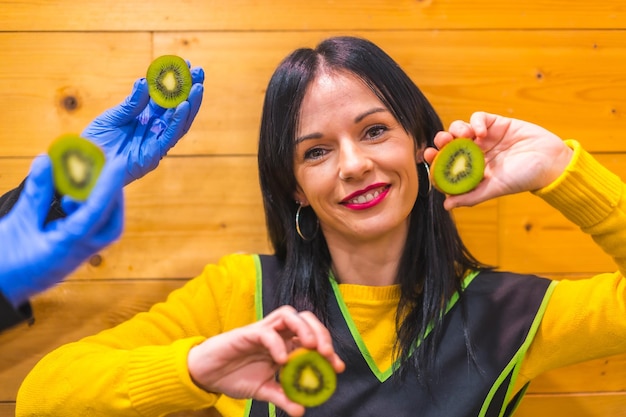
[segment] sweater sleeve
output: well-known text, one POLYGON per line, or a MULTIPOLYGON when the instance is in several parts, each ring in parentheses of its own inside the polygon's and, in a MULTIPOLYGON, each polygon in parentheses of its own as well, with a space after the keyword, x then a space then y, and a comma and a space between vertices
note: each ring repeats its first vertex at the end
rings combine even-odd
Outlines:
POLYGON ((24 379, 17 396, 16 416, 129 416, 164 415, 178 411, 205 408, 214 405, 218 398, 217 394, 207 393, 194 384, 188 373, 187 358, 189 349, 207 338, 225 331, 229 327, 231 304, 242 302, 241 294, 234 294, 244 274, 254 274, 254 266, 250 256, 232 255, 223 258, 218 265, 208 265, 201 275, 189 281, 181 288, 172 292, 165 301, 115 327, 59 348, 45 356, 24 379))
POLYGON ((574 151, 574 157, 565 172, 553 183, 536 193, 589 235, 615 261, 618 271, 613 273, 605 273, 584 280, 561 280, 555 288, 536 336, 527 354, 520 371, 521 382, 527 381, 548 370, 584 361, 626 352, 626 280, 623 275, 626 268, 626 187, 619 177, 601 165, 575 141, 565 141, 574 151))

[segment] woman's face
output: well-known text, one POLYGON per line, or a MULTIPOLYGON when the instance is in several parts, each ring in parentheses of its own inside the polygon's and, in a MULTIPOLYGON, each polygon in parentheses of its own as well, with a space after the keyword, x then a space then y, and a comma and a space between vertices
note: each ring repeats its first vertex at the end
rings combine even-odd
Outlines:
POLYGON ((306 205, 310 204, 319 219, 321 228, 329 245, 338 240, 355 243, 406 236, 409 215, 418 194, 417 161, 421 161, 421 151, 417 150, 413 139, 371 90, 361 81, 352 75, 344 73, 334 74, 322 73, 309 86, 302 104, 294 155, 294 170, 298 186, 295 198, 306 205))

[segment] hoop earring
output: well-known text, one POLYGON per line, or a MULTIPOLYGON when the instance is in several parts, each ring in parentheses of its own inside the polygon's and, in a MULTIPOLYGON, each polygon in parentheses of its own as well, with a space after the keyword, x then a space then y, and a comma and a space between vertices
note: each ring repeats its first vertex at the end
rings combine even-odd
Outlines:
POLYGON ((300 204, 296 212, 295 218, 295 222, 296 230, 299 236, 305 241, 309 241, 315 238, 317 234, 319 227, 319 219, 316 219, 317 223, 316 222, 316 227, 314 231, 312 237, 308 238, 304 236, 301 230, 300 224, 300 213, 303 206, 300 204))
POLYGON ((431 191, 432 187, 432 183, 430 177, 430 171, 428 163, 427 164, 424 160, 423 165, 426 171, 426 180, 428 184, 428 190, 427 194, 429 194, 431 191))

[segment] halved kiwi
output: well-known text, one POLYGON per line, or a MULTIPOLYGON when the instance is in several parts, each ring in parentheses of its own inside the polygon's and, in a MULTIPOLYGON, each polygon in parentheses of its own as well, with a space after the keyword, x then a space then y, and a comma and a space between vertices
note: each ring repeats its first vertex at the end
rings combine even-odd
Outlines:
POLYGON ((149 93, 154 102, 160 106, 166 108, 173 108, 187 99, 189 95, 192 84, 192 77, 188 65, 184 59, 175 55, 164 55, 155 59, 148 67, 146 78, 149 88, 149 93))
POLYGON ((431 179, 434 186, 443 193, 454 195, 462 194, 470 191, 478 185, 483 177, 485 165, 484 155, 481 149, 472 139, 466 138, 456 138, 444 146, 438 153, 432 163, 431 168, 431 179))
POLYGON ((337 376, 332 366, 328 360, 315 350, 303 348, 297 348, 290 353, 287 363, 282 367, 279 373, 279 379, 285 393, 288 398, 306 407, 312 407, 319 406, 330 398, 335 391, 337 382, 337 376))
POLYGON ((52 162, 53 179, 56 189, 60 194, 69 196, 78 201, 83 201, 87 199, 99 176, 105 162, 105 156, 102 150, 94 143, 76 134, 71 133, 60 136, 52 142, 48 149, 48 154, 52 162))

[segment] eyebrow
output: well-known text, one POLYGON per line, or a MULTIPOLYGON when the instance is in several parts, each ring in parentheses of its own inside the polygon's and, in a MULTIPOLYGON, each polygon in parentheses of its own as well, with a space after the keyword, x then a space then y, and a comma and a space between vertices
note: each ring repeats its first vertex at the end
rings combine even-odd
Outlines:
POLYGON ((296 138, 295 143, 297 145, 302 142, 306 140, 314 139, 318 139, 322 137, 322 134, 320 133, 314 133, 306 135, 296 138))
POLYGON ((368 116, 375 113, 383 112, 387 112, 386 108, 377 107, 365 112, 354 119, 355 123, 358 123, 368 116))
MULTIPOLYGON (((388 110, 382 107, 376 107, 365 112, 355 117, 354 122, 359 123, 369 115, 381 112, 387 112, 388 110)), ((310 134, 298 137, 295 141, 296 145, 306 140, 314 139, 318 139, 322 137, 322 133, 316 132, 310 134)))

